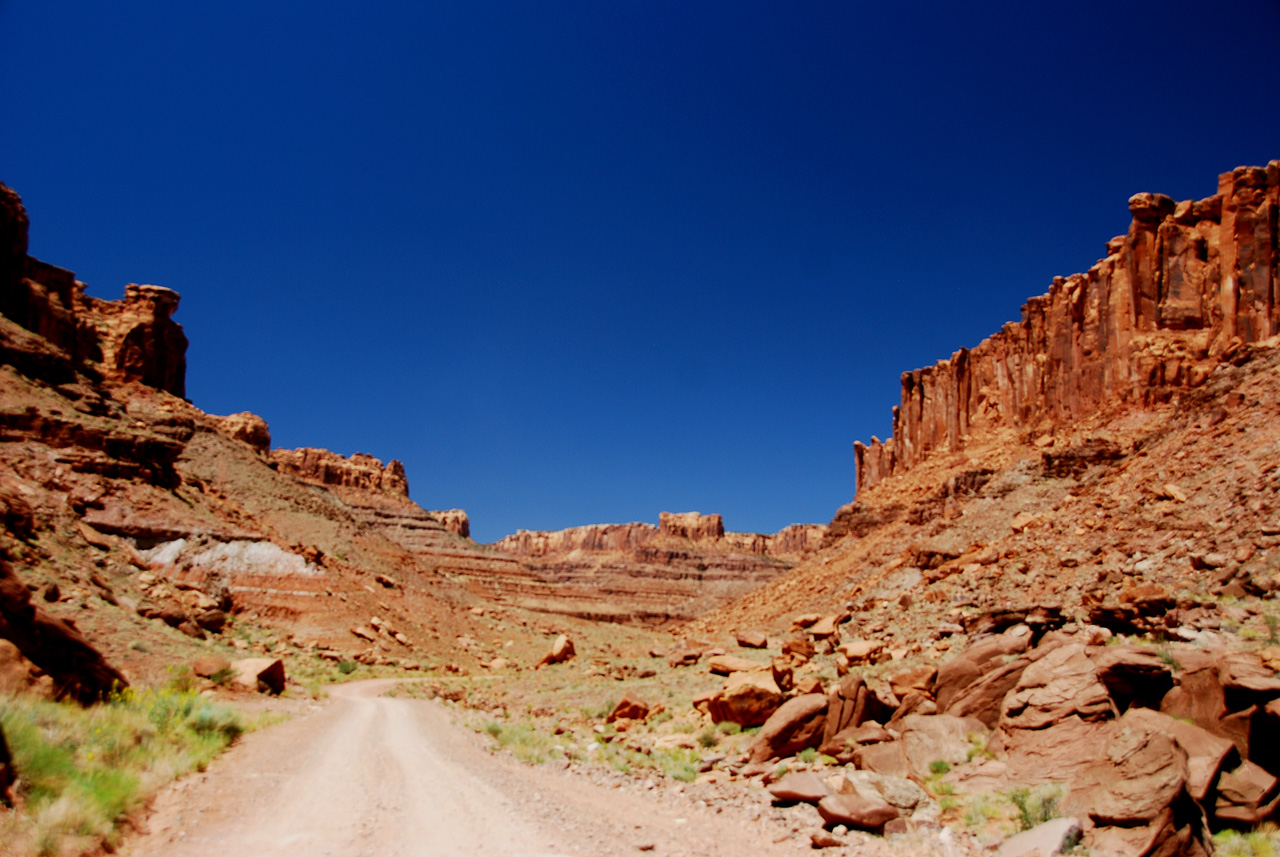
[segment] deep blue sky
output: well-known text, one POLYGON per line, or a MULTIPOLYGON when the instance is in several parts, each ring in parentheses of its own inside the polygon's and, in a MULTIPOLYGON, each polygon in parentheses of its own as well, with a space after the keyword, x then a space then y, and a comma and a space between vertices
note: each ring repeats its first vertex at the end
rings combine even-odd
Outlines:
POLYGON ((729 529, 773 531, 793 521, 826 521, 853 493, 852 440, 887 434, 901 371, 930 363, 993 332, 1056 275, 1087 269, 1128 222, 1127 196, 1146 189, 1184 198, 1213 194, 1219 171, 1280 157, 1280 3, 1262 2, 957 3, 433 2, 0 2, 0 178, 21 193, 32 217, 31 253, 74 270, 96 296, 119 297, 126 282, 155 282, 183 293, 178 317, 190 337, 188 395, 210 413, 252 410, 268 419, 277 446, 310 445, 404 460, 414 498, 427 508, 466 507, 481 542, 524 528, 657 519, 658 510, 722 512, 729 529))

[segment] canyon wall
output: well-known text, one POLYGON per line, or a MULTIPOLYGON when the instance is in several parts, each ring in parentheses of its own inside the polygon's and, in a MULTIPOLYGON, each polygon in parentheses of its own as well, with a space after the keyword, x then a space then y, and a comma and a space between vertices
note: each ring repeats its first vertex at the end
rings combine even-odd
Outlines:
POLYGON ((128 284, 122 301, 102 300, 85 295, 85 286, 69 271, 28 256, 28 218, 18 194, 0 183, 0 313, 62 350, 78 370, 115 382, 134 381, 184 397, 187 341, 180 325, 171 320, 180 299, 176 292, 159 286, 128 284))
POLYGON ((857 491, 914 466, 936 449, 958 451, 980 434, 1005 425, 1035 431, 1075 421, 1109 403, 1154 404, 1205 382, 1218 362, 1231 357, 1243 344, 1261 341, 1280 332, 1280 289, 1277 215, 1280 210, 1280 160, 1263 167, 1241 167, 1220 176, 1218 194, 1203 200, 1176 202, 1163 194, 1139 193, 1129 200, 1132 222, 1128 233, 1106 243, 1107 255, 1085 273, 1055 279, 1049 292, 1026 302, 1020 322, 1011 323, 973 349, 963 349, 936 365, 903 374, 901 404, 894 409, 892 438, 855 444, 857 491))
POLYGON ((496 542, 491 546, 514 556, 536 559, 563 557, 575 551, 593 553, 633 553, 657 546, 672 550, 680 550, 682 540, 701 550, 728 553, 742 553, 790 559, 795 559, 818 550, 828 527, 818 524, 797 524, 788 526, 776 534, 726 532, 721 514, 681 513, 659 512, 659 526, 641 522, 588 525, 556 531, 537 531, 521 530, 496 542))

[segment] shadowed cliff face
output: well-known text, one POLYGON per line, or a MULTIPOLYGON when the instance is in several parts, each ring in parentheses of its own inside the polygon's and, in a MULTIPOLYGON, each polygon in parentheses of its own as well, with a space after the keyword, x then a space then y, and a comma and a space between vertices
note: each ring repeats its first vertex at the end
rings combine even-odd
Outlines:
POLYGON ((1128 234, 1108 241, 1106 256, 1085 273, 1055 280, 1048 294, 1031 299, 1023 308, 1021 323, 1011 323, 973 349, 962 349, 934 366, 905 373, 891 440, 855 444, 858 491, 913 468, 935 450, 959 451, 983 435, 1007 427, 1040 432, 1078 421, 1106 404, 1130 403, 1141 407, 1168 401, 1180 392, 1203 385, 1216 365, 1246 345, 1280 333, 1280 281, 1277 274, 1280 160, 1265 167, 1241 167, 1220 177, 1218 194, 1205 200, 1176 203, 1164 195, 1141 193, 1128 202, 1133 218, 1128 234))

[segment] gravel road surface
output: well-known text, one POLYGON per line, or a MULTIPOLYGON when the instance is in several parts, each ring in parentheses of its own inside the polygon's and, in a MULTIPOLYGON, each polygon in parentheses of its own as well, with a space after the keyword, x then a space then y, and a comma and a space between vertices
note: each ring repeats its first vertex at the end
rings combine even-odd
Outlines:
POLYGON ((394 681, 376 680, 334 686, 328 704, 286 723, 248 735, 204 773, 182 781, 161 795, 143 833, 126 844, 126 853, 140 857, 410 857, 414 855, 484 855, 519 857, 638 854, 693 855, 796 854, 800 842, 773 843, 777 830, 746 811, 720 814, 680 801, 659 798, 665 789, 639 793, 551 767, 529 767, 485 750, 477 735, 451 723, 449 711, 437 703, 380 697, 394 681))

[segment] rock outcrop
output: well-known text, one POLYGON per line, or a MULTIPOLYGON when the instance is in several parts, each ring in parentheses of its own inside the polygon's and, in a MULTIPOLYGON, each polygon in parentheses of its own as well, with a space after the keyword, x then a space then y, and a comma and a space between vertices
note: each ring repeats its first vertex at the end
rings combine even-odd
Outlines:
POLYGON ((49 342, 73 366, 113 382, 134 381, 184 397, 187 341, 180 325, 171 320, 180 298, 176 292, 159 286, 128 284, 123 301, 108 301, 85 295, 85 284, 76 280, 72 272, 28 256, 28 219, 18 194, 0 183, 0 314, 49 342))
POLYGON ((372 456, 360 453, 345 457, 325 449, 301 448, 294 450, 280 449, 272 450, 271 457, 280 471, 319 484, 408 497, 409 493, 408 483, 403 464, 395 459, 386 464, 372 456))
POLYGON ((1162 194, 1139 193, 1129 200, 1133 220, 1127 234, 1108 241, 1106 256, 1085 273, 1055 279, 1048 294, 1027 301, 1021 318, 972 349, 961 349, 946 361, 902 375, 901 405, 894 410, 892 438, 855 444, 858 491, 913 468, 934 450, 959 451, 980 436, 1002 426, 1041 433, 1058 424, 1074 423, 1106 404, 1149 405, 1203 384, 1219 361, 1233 357, 1244 344, 1259 342, 1280 332, 1280 274, 1277 269, 1280 199, 1280 160, 1265 167, 1241 167, 1221 176, 1216 196, 1177 203, 1162 194))
POLYGON ((85 704, 99 700, 129 684, 122 673, 106 661, 102 656, 69 621, 53 617, 31 601, 31 593, 7 562, 0 558, 0 639, 11 641, 24 656, 53 679, 55 697, 70 698, 85 704))

